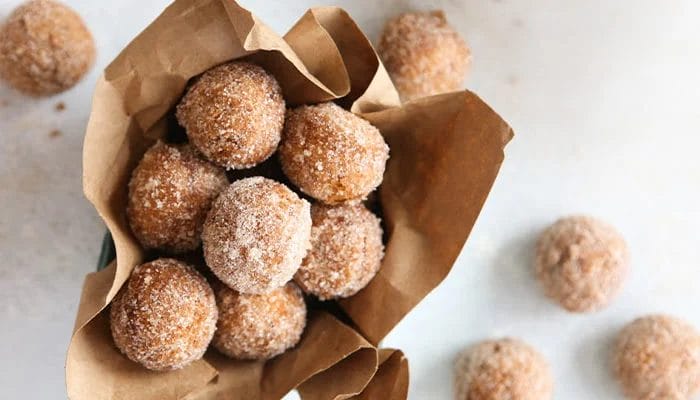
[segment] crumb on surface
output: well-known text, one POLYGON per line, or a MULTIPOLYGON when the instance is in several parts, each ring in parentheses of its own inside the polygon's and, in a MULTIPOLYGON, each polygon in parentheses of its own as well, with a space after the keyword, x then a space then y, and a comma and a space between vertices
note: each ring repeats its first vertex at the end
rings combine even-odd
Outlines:
POLYGON ((51 139, 55 139, 61 137, 63 132, 57 129, 54 129, 49 132, 49 136, 51 139))
POLYGON ((59 102, 55 104, 54 109, 55 111, 60 112, 65 110, 66 109, 66 105, 63 101, 59 101, 59 102))

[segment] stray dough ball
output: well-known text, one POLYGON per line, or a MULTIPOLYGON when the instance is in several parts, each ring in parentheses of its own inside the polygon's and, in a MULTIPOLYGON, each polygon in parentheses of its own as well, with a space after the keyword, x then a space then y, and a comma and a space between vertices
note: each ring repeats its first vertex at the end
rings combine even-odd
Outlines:
POLYGON ((201 159, 189 145, 173 146, 159 141, 148 150, 134 171, 129 184, 129 192, 127 208, 127 218, 134 234, 141 244, 146 248, 158 249, 173 253, 181 253, 194 250, 199 247, 201 241, 200 237, 204 221, 213 201, 228 184, 224 170, 207 161, 201 159))
POLYGON ((341 202, 362 200, 381 183, 389 153, 389 149, 379 131, 368 122, 330 102, 312 106, 301 106, 287 113, 283 137, 279 152, 282 169, 289 179, 303 192, 327 204, 336 204, 341 202))
POLYGON ((448 23, 442 10, 430 12, 414 12, 402 14, 386 23, 377 50, 403 101, 459 90, 469 67, 471 57, 469 48, 459 34, 448 23))
POLYGON ((272 155, 279 143, 284 122, 285 104, 280 87, 276 79, 262 68, 251 63, 235 61, 208 70, 191 86, 177 107, 176 118, 185 129, 191 143, 211 161, 228 169, 240 169, 252 167, 262 162, 272 155))
POLYGON ((33 96, 47 96, 62 92, 72 87, 87 73, 95 60, 95 46, 91 34, 78 14, 67 6, 53 0, 31 0, 15 9, 0 29, 0 77, 22 93, 33 96))
POLYGON ((505 339, 484 341, 467 349, 459 356, 455 365, 455 400, 546 400, 552 398, 553 382, 548 363, 535 349, 520 340, 507 338, 505 339))
POLYGON ((352 205, 328 206, 314 204, 311 209, 312 224, 311 235, 311 248, 294 278, 301 288, 307 293, 313 294, 321 300, 350 297, 355 294, 369 283, 379 270, 383 255, 382 230, 379 219, 361 204, 352 205))
POLYGON ((620 382, 627 397, 636 400, 689 400, 700 392, 700 333, 687 323, 674 317, 662 315, 650 315, 631 321, 618 335, 613 354, 613 366, 616 377, 620 382))
POLYGON ((235 359, 256 360, 262 360, 274 357, 295 346, 299 341, 306 324, 306 306, 302 293, 294 283, 290 282, 283 286, 265 294, 242 294, 222 285, 216 289, 216 298, 220 313, 216 333, 212 342, 213 346, 222 353, 235 359))
POLYGON ((233 182, 216 200, 205 222, 202 238, 205 260, 212 272, 224 283, 238 292, 254 294, 266 293, 282 286, 291 279, 299 267, 309 247, 311 225, 310 206, 308 202, 300 198, 283 184, 261 177, 252 177, 233 182))
POLYGON ((587 312, 599 310, 609 304, 621 287, 627 273, 629 261, 628 249, 622 236, 611 226, 599 220, 585 216, 572 216, 558 220, 543 232, 536 246, 536 273, 544 288, 545 294, 570 312, 587 312))
POLYGON ((146 368, 157 371, 179 369, 202 357, 214 334, 218 314, 214 294, 206 280, 191 266, 174 259, 162 258, 137 266, 133 271, 130 277, 115 298, 110 309, 111 331, 116 347, 130 359, 141 364, 146 368))

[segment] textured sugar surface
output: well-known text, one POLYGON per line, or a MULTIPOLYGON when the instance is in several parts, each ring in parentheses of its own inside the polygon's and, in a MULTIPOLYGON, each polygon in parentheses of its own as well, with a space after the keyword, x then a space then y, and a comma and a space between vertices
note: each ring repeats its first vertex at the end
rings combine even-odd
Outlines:
POLYGON ((441 10, 431 12, 416 12, 403 14, 387 22, 378 45, 378 52, 401 96, 404 101, 460 89, 470 63, 470 51, 463 39, 447 22, 441 10))
POLYGON ((0 30, 0 76, 17 89, 27 94, 37 96, 55 94, 71 87, 80 80, 93 64, 95 57, 95 46, 91 35, 80 16, 69 8, 57 2, 49 0, 32 0, 18 7, 9 17, 0 30))
POLYGON ((295 284, 291 282, 266 294, 257 295, 237 293, 224 285, 220 285, 216 291, 216 296, 220 314, 217 326, 217 330, 212 343, 217 350, 230 357, 238 359, 269 359, 296 345, 300 339, 306 324, 306 306, 301 292, 295 284))
POLYGON ((598 310, 609 304, 621 287, 627 274, 629 261, 629 253, 625 241, 613 227, 603 222, 587 216, 571 216, 557 221, 544 232, 537 243, 535 265, 537 276, 544 288, 545 294, 570 311, 585 312, 598 310))
POLYGON ((632 399, 645 400, 688 400, 700 392, 700 334, 695 328, 683 321, 673 317, 662 315, 650 315, 635 320, 622 329, 618 336, 613 355, 613 367, 616 375, 628 397, 632 399))
POLYGON ((196 249, 201 242, 200 238, 204 221, 212 203, 219 193, 229 185, 223 169, 200 158, 189 145, 176 146, 158 142, 147 151, 132 175, 129 185, 129 193, 127 209, 127 217, 133 232, 142 245, 147 248, 154 248, 174 253, 180 253, 196 249))
POLYGON ((350 200, 355 201, 363 199, 381 183, 389 153, 389 149, 379 131, 367 121, 345 110, 333 103, 323 103, 315 106, 304 106, 288 111, 286 119, 283 137, 279 152, 281 165, 288 178, 305 193, 327 204, 333 204, 350 200))
POLYGON ((130 359, 152 370, 166 370, 182 368, 189 363, 202 357, 214 334, 218 315, 213 292, 206 281, 193 267, 173 259, 158 259, 136 267, 127 283, 120 291, 112 304, 110 312, 111 330, 116 346, 130 359))
POLYGON ((454 379, 456 400, 547 400, 552 398, 553 383, 548 364, 536 350, 518 339, 505 339, 484 341, 469 348, 459 355, 455 365, 455 374, 454 379))
POLYGON ((262 177, 254 177, 236 181, 225 190, 214 203, 205 223, 202 238, 206 263, 218 278, 233 289, 243 293, 265 293, 282 286, 291 279, 299 267, 308 249, 311 226, 310 205, 281 183, 262 177))
POLYGON ((190 88, 177 107, 176 115, 179 122, 185 129, 192 144, 211 161, 230 169, 249 168, 263 161, 272 155, 279 143, 284 122, 285 104, 280 87, 275 78, 257 65, 236 61, 216 67, 204 73, 190 88))
POLYGON ((317 297, 321 300, 327 300, 352 296, 367 285, 379 270, 383 256, 382 230, 379 219, 361 204, 353 205, 329 206, 314 204, 311 209, 312 222, 311 237, 311 248, 295 276, 295 280, 304 291, 317 297))

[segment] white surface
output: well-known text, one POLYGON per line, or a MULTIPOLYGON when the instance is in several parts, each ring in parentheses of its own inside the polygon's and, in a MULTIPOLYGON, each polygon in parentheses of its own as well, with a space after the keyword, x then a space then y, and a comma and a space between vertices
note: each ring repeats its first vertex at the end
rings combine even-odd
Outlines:
MULTIPOLYGON (((652 311, 671 312, 700 326, 700 255, 697 230, 700 224, 700 162, 698 158, 700 115, 700 3, 693 0, 617 1, 591 0, 389 1, 242 1, 280 33, 286 31, 311 3, 343 4, 374 40, 385 17, 410 8, 442 7, 473 48, 475 66, 467 85, 483 97, 510 122, 518 134, 507 150, 507 160, 462 256, 447 280, 405 319, 387 339, 384 345, 402 348, 411 362, 411 399, 449 399, 451 395, 451 365, 455 352, 475 340, 506 335, 518 336, 536 346, 550 360, 556 380, 555 399, 618 399, 619 393, 607 370, 607 347, 616 330, 633 317, 652 311), (567 314, 543 299, 530 271, 531 249, 537 232, 561 214, 591 212, 614 223, 628 239, 633 257, 632 274, 614 305, 597 314, 581 316, 567 314)), ((86 18, 99 46, 98 64, 85 81, 69 92, 44 101, 28 100, 1 88, 0 97, 12 104, 0 109, 0 358, 0 385, 4 398, 65 399, 62 367, 84 273, 93 270, 104 228, 81 194, 80 181, 82 131, 88 115, 90 94, 99 70, 168 3, 164 1, 110 1, 68 0, 86 18), (58 100, 66 102, 67 110, 59 114, 52 109, 58 100), (48 132, 59 128, 64 135, 50 140, 48 132)), ((0 0, 0 15, 6 15, 18 1, 0 0)))

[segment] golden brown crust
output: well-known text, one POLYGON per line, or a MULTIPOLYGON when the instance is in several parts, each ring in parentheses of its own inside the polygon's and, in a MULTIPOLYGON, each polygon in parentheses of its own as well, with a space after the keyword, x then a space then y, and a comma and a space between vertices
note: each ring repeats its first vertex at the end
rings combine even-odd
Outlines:
POLYGON ((306 324, 306 306, 301 291, 294 283, 290 282, 284 286, 262 295, 241 294, 229 288, 222 284, 217 287, 216 294, 217 303, 220 313, 217 325, 217 330, 212 343, 215 348, 227 356, 238 359, 257 360, 268 359, 280 354, 296 345, 300 339, 306 324))
POLYGON ((329 206, 314 204, 311 209, 312 224, 311 235, 311 248, 295 276, 295 280, 304 291, 317 297, 321 300, 349 297, 355 294, 369 283, 379 270, 383 255, 382 230, 379 219, 361 204, 353 205, 329 206))
POLYGON ((404 101, 436 94, 459 90, 469 67, 471 57, 469 48, 457 32, 448 24, 442 11, 414 12, 402 14, 388 21, 385 26, 377 50, 398 91, 404 101))
POLYGON ((61 92, 73 86, 83 77, 93 64, 95 57, 95 46, 91 34, 78 14, 67 6, 52 0, 31 0, 14 10, 0 30, 0 77, 21 92, 33 96, 47 96, 61 92))
POLYGON ((137 266, 133 271, 131 276, 114 299, 110 311, 111 331, 116 346, 130 359, 152 370, 168 370, 181 368, 193 361, 202 357, 214 334, 218 314, 214 294, 205 279, 192 267, 182 262, 172 259, 162 258, 137 266))
POLYGON ((213 201, 228 184, 224 170, 203 159, 188 145, 170 145, 159 141, 147 151, 133 173, 129 185, 129 192, 127 208, 127 218, 135 236, 144 247, 158 249, 173 253, 181 253, 197 249, 201 242, 200 237, 204 221, 213 201))
POLYGON ((286 119, 283 137, 279 152, 281 166, 288 178, 305 193, 327 204, 336 204, 347 201, 357 201, 363 199, 381 183, 389 153, 389 149, 379 131, 367 121, 331 102, 310 106, 304 106, 288 111, 286 119))
POLYGON ((279 143, 284 122, 285 104, 280 86, 274 77, 259 66, 245 62, 235 61, 209 69, 191 86, 177 107, 176 116, 180 124, 185 128, 191 143, 206 157, 213 162, 228 169, 237 169, 248 168, 260 163, 272 155, 279 143))

